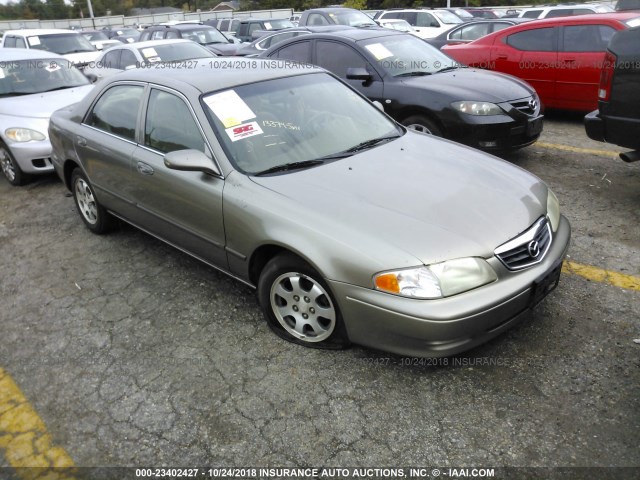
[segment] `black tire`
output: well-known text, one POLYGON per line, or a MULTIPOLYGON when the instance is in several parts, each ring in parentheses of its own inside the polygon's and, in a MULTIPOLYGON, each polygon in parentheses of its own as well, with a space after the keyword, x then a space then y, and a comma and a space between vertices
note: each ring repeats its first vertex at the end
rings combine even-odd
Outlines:
POLYGON ((5 177, 9 183, 15 186, 20 186, 27 182, 30 177, 21 170, 9 148, 2 142, 0 142, 0 167, 5 177))
POLYGON ((269 261, 261 273, 258 284, 258 297, 269 327, 279 336, 288 341, 311 348, 342 349, 350 344, 338 306, 327 285, 320 275, 304 261, 291 254, 280 254, 269 261))
POLYGON ((71 180, 71 189, 76 206, 81 218, 88 229, 97 234, 102 234, 107 232, 112 229, 115 223, 115 219, 99 204, 92 187, 87 178, 80 168, 76 168, 72 173, 71 180))
POLYGON ((426 116, 422 115, 412 115, 400 122, 406 127, 422 133, 429 134, 440 137, 444 136, 441 128, 432 120, 426 116))

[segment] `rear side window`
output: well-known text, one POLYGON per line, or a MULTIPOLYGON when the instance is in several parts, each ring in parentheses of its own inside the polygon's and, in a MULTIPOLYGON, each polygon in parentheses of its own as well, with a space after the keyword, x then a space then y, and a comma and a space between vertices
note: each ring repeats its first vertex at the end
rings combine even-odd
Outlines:
POLYGON ((308 20, 307 24, 311 26, 322 26, 329 25, 329 23, 327 19, 322 15, 318 14, 310 14, 308 20))
POLYGON ((458 29, 458 30, 450 35, 449 39, 470 40, 474 40, 489 33, 490 33, 490 25, 486 23, 479 22, 458 29))
POLYGON ((9 36, 4 39, 4 44, 2 45, 6 48, 16 48, 16 37, 10 36, 9 36))
POLYGON ((573 26, 567 26, 563 27, 563 51, 568 52, 605 52, 610 39, 615 34, 616 30, 610 26, 602 25, 577 25, 573 26))
POLYGON ((507 37, 506 43, 516 49, 524 51, 537 51, 548 52, 555 51, 555 32, 554 28, 538 28, 540 29, 527 30, 513 34, 507 37))
POLYGON ((142 96, 144 90, 142 86, 132 85, 119 85, 111 88, 104 92, 96 103, 86 119, 86 124, 129 140, 135 141, 135 133, 137 121, 137 116, 142 96))
POLYGON ((114 49, 116 50, 107 51, 104 56, 102 60, 102 67, 112 69, 121 69, 119 62, 121 54, 121 49, 114 49))
POLYGON ((542 12, 542 10, 531 10, 533 11, 528 11, 523 14, 522 17, 525 18, 531 18, 535 19, 539 17, 539 16, 542 12))
MULTIPOLYGON (((572 9, 556 9, 554 10, 550 10, 545 17, 546 18, 554 18, 566 16, 570 16, 575 15, 574 10, 572 9)), ((588 13, 592 13, 594 12, 590 12, 588 13)))

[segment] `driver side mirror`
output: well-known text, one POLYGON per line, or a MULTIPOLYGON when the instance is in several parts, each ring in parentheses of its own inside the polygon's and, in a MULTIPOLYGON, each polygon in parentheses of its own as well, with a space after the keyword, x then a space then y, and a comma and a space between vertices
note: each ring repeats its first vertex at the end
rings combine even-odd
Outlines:
POLYGON ((180 171, 196 171, 215 176, 220 176, 221 174, 214 162, 204 153, 198 150, 190 149, 186 150, 179 150, 167 153, 164 157, 165 166, 170 169, 180 171))
POLYGON ((86 73, 85 75, 88 80, 93 84, 94 84, 98 81, 99 77, 95 74, 91 73, 86 73))
POLYGON ((365 68, 360 67, 356 68, 347 68, 346 78, 350 80, 361 80, 367 82, 371 80, 372 76, 365 68))
POLYGON ((440 25, 437 21, 433 21, 430 23, 430 27, 432 27, 439 28, 440 26, 440 25))

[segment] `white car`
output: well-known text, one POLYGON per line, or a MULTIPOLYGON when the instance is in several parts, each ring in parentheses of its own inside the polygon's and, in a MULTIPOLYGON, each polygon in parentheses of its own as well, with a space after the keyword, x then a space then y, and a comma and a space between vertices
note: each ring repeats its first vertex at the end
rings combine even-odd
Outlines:
POLYGON ((374 19, 379 22, 391 19, 401 19, 407 21, 415 30, 415 35, 421 38, 432 38, 450 29, 459 24, 464 23, 462 19, 453 13, 446 10, 405 9, 396 9, 378 12, 374 19))
POLYGON ((416 31, 406 20, 400 19, 380 19, 377 23, 382 27, 400 31, 413 34, 418 36, 416 31))
POLYGON ((77 68, 82 68, 89 63, 96 60, 99 54, 95 47, 84 37, 76 31, 61 29, 23 29, 21 30, 10 30, 5 32, 3 37, 1 46, 7 48, 19 48, 43 50, 61 55, 72 62, 77 68))
MULTIPOLYGON (((156 63, 169 62, 187 62, 195 58, 216 57, 209 49, 193 41, 184 39, 155 40, 125 44, 121 43, 103 52, 92 65, 84 69, 83 73, 93 80, 96 81, 120 72, 134 68, 147 67, 156 63)), ((184 67, 188 68, 189 64, 185 63, 184 67)))
POLYGON ((524 9, 519 13, 518 17, 535 19, 550 18, 599 13, 609 13, 615 10, 609 5, 585 4, 566 4, 568 5, 548 6, 543 6, 535 8, 528 8, 524 9))

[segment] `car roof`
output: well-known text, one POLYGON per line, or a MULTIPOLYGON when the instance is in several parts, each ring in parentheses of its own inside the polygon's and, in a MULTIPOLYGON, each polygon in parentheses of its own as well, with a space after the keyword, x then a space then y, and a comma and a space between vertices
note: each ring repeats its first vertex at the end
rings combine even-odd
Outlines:
POLYGON ((4 36, 8 35, 31 36, 35 36, 55 34, 72 33, 78 33, 78 31, 71 30, 67 29, 20 29, 18 30, 9 30, 4 32, 4 36))
POLYGON ((252 58, 251 75, 247 75, 246 57, 225 57, 225 62, 219 62, 212 58, 195 59, 191 61, 188 68, 163 64, 161 75, 153 68, 126 70, 110 78, 113 82, 132 81, 140 81, 163 85, 179 90, 185 86, 189 85, 202 92, 231 88, 242 85, 300 74, 324 72, 322 68, 300 64, 298 68, 294 67, 294 62, 284 60, 252 58), (236 62, 232 60, 242 60, 236 62))
POLYGON ((395 35, 411 35, 403 32, 382 27, 359 28, 351 27, 350 28, 330 31, 321 33, 313 33, 303 38, 310 39, 323 37, 338 38, 342 38, 356 42, 358 41, 395 35))
POLYGON ((157 40, 151 40, 139 42, 129 43, 123 43, 112 48, 120 49, 121 48, 128 47, 131 49, 136 49, 147 48, 166 44, 185 43, 195 43, 190 40, 184 39, 159 39, 157 40))
POLYGON ((604 13, 580 15, 562 17, 535 19, 531 22, 527 22, 523 25, 534 25, 538 26, 543 25, 570 24, 602 23, 603 20, 610 21, 616 21, 623 22, 627 20, 640 17, 640 13, 636 12, 610 12, 608 13, 604 13))
POLYGON ((68 60, 60 55, 47 51, 36 49, 14 48, 0 48, 0 61, 6 62, 9 61, 32 60, 39 59, 53 59, 68 60))

